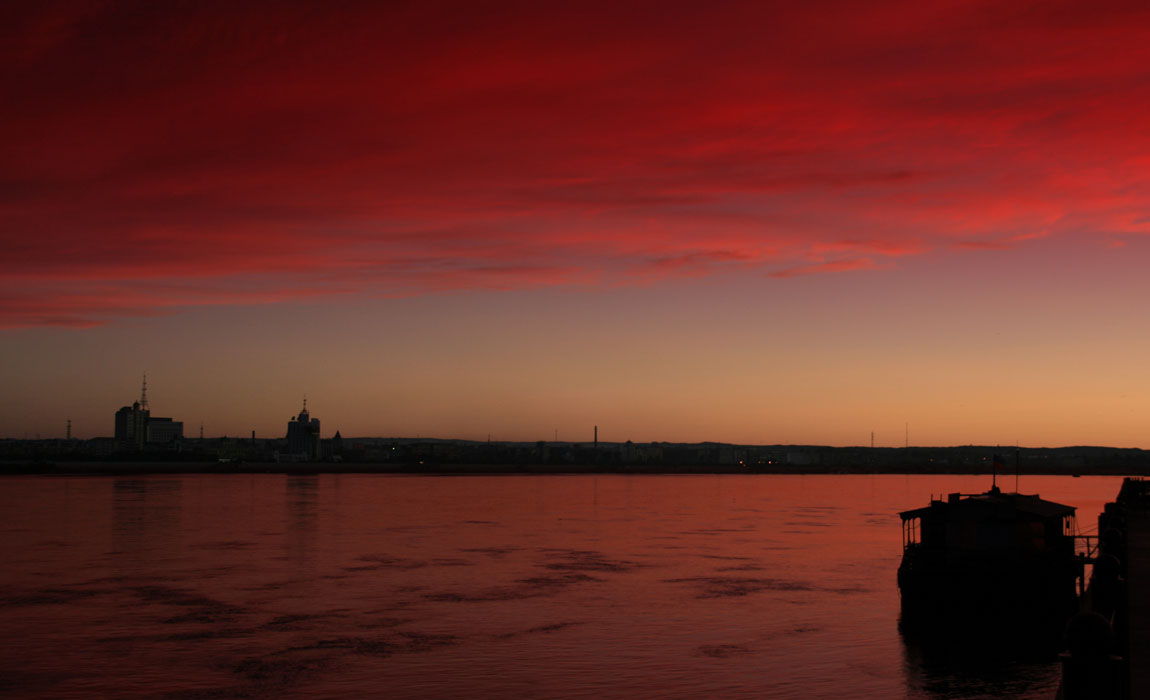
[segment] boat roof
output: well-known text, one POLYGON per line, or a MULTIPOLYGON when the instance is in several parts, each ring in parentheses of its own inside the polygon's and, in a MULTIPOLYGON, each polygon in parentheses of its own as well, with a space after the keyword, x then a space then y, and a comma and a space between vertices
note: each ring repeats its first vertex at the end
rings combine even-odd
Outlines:
POLYGON ((931 512, 936 512, 939 507, 950 507, 969 508, 1000 504, 1012 506, 1016 511, 1031 514, 1043 519, 1071 515, 1076 511, 1075 507, 1042 499, 1038 496, 1014 493, 1004 493, 994 489, 982 494, 951 494, 947 500, 932 501, 930 506, 900 512, 900 517, 904 521, 923 516, 931 512))

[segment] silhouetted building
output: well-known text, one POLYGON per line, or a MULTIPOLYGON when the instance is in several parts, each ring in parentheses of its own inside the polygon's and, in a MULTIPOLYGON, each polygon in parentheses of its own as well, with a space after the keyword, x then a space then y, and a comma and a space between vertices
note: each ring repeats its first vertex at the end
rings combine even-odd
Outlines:
POLYGON ((142 448, 147 440, 147 425, 150 413, 146 408, 142 408, 140 402, 135 402, 130 406, 124 406, 115 413, 115 429, 114 436, 117 442, 127 445, 132 445, 142 448))
POLYGON ((146 394, 146 374, 143 381, 141 399, 130 406, 123 407, 116 412, 114 438, 122 446, 132 446, 140 450, 147 445, 170 444, 183 438, 183 423, 167 417, 151 417, 146 394))
POLYGON ((183 421, 175 421, 171 418, 165 417, 152 417, 148 416, 146 424, 146 442, 150 444, 169 444, 181 439, 183 435, 183 421))
POLYGON ((306 459, 318 459, 320 455, 320 420, 311 418, 307 410, 305 397, 302 409, 298 417, 293 417, 288 423, 286 436, 288 453, 294 456, 301 456, 306 459))

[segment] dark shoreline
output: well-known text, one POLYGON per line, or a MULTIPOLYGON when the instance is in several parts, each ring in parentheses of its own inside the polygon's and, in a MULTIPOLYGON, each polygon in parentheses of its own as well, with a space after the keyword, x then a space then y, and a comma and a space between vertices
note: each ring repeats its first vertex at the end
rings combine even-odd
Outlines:
MULTIPOLYGON (((114 476, 274 474, 295 475, 356 474, 460 476, 559 475, 717 475, 726 474, 749 475, 846 475, 850 474, 899 475, 991 475, 992 471, 983 469, 964 470, 929 464, 911 468, 892 468, 888 465, 835 466, 805 465, 756 465, 750 468, 740 465, 597 465, 419 464, 305 462, 254 462, 246 463, 194 462, 77 462, 55 463, 0 463, 0 476, 114 476)), ((1150 465, 1125 465, 1119 468, 1100 468, 1078 471, 1057 468, 1040 471, 1024 470, 1022 474, 1028 476, 1150 476, 1150 465)), ((998 471, 998 477, 1006 478, 1015 474, 1011 468, 998 471)))
POLYGON ((460 440, 391 438, 322 439, 312 452, 294 451, 285 439, 232 438, 186 439, 162 445, 128 445, 105 437, 87 440, 0 440, 0 474, 291 473, 493 474, 855 474, 991 474, 1104 475, 1126 476, 1150 474, 1150 450, 1094 446, 1028 447, 974 445, 930 447, 837 447, 813 445, 743 445, 720 443, 645 443, 479 442, 460 440))

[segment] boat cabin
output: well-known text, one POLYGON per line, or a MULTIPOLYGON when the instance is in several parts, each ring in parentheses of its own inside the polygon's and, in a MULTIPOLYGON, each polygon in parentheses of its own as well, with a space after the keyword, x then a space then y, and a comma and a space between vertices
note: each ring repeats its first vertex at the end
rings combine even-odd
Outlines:
POLYGON ((1074 555, 1075 507, 1044 500, 1035 495, 1004 493, 995 487, 986 493, 973 495, 952 493, 945 499, 932 500, 929 506, 901 512, 904 554, 910 549, 990 554, 999 553, 1047 552, 1074 555))

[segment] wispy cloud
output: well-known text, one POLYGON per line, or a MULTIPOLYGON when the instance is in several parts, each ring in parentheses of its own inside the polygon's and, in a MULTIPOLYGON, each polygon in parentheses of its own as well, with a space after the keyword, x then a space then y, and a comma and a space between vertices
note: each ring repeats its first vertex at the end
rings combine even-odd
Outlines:
POLYGON ((868 258, 855 258, 818 263, 789 268, 769 273, 772 278, 786 278, 816 274, 875 269, 878 265, 872 260, 868 258))
POLYGON ((346 4, 316 12, 294 2, 256 9, 248 5, 111 3, 99 5, 14 4, 0 10, 6 107, 0 114, 0 180, 0 326, 87 325, 196 305, 580 285, 642 284, 737 270, 780 277, 881 267, 924 252, 1021 246, 1045 236, 1095 237, 1103 244, 1147 231, 1150 137, 1130 116, 1150 108, 1150 15, 1139 5, 1101 10, 1073 4, 1027 8, 991 3, 958 4, 874 3, 831 14, 813 7, 736 2, 704 7, 606 3, 480 8, 467 3, 400 6, 346 4))

